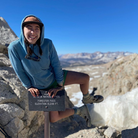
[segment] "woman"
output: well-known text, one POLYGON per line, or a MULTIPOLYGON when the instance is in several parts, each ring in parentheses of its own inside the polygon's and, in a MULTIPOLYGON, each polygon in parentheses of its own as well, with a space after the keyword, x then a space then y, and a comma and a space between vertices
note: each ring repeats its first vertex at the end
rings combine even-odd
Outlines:
MULTIPOLYGON (((21 81, 24 87, 26 87, 31 94, 35 97, 39 95, 39 89, 49 89, 48 93, 49 93, 50 96, 54 97, 58 91, 62 90, 64 86, 71 84, 80 84, 80 88, 83 94, 83 100, 82 100, 84 104, 97 102, 101 102, 104 98, 101 96, 93 96, 88 93, 89 83, 89 77, 87 74, 70 71, 62 70, 55 48, 51 40, 44 38, 44 26, 40 19, 33 15, 30 15, 25 17, 22 21, 21 26, 21 34, 19 39, 11 43, 8 48, 8 52, 11 63, 13 67, 13 68, 21 81)), ((87 111, 86 106, 80 107, 82 108, 66 109, 67 110, 61 112, 55 111, 50 112, 50 120, 51 122, 55 122, 61 119, 69 116, 75 114, 73 113, 78 114, 82 116, 82 113, 87 111)))

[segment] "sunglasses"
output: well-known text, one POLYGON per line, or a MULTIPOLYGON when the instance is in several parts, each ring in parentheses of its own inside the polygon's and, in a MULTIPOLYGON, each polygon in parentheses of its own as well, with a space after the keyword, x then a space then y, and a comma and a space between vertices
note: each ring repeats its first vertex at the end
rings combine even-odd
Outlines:
POLYGON ((28 54, 24 57, 27 59, 35 61, 40 61, 41 58, 37 55, 34 53, 34 50, 33 53, 36 57, 32 57, 32 56, 28 54))

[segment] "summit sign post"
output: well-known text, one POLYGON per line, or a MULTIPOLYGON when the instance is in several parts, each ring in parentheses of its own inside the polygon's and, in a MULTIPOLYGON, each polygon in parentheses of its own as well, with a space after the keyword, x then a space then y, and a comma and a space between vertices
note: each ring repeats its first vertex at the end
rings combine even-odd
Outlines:
POLYGON ((35 97, 32 96, 30 92, 28 92, 28 99, 29 107, 29 111, 44 111, 45 120, 44 129, 44 138, 50 138, 50 130, 49 115, 49 111, 64 111, 65 109, 65 91, 64 89, 60 91, 58 91, 58 92, 54 98, 52 98, 52 97, 48 95, 48 91, 44 90, 39 90, 40 94, 39 96, 35 97))

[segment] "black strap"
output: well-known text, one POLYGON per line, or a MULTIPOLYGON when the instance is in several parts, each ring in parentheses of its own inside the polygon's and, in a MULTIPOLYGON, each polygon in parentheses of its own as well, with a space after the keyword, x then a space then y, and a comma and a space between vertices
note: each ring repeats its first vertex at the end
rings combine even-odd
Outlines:
POLYGON ((97 87, 94 87, 92 92, 91 95, 95 95, 95 91, 97 90, 97 87))
POLYGON ((5 137, 6 138, 11 138, 5 131, 1 125, 0 126, 0 130, 5 137))

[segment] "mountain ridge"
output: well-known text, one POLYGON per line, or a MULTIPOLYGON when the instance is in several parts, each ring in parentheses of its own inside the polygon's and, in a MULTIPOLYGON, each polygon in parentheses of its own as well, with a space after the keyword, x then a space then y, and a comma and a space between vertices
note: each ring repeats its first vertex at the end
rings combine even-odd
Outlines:
POLYGON ((91 53, 83 53, 69 54, 59 55, 59 59, 61 63, 61 66, 64 67, 80 66, 85 65, 91 65, 104 64, 112 61, 121 57, 127 56, 133 54, 132 52, 118 52, 120 51, 114 52, 104 52, 106 53, 98 51, 97 52, 91 53))

